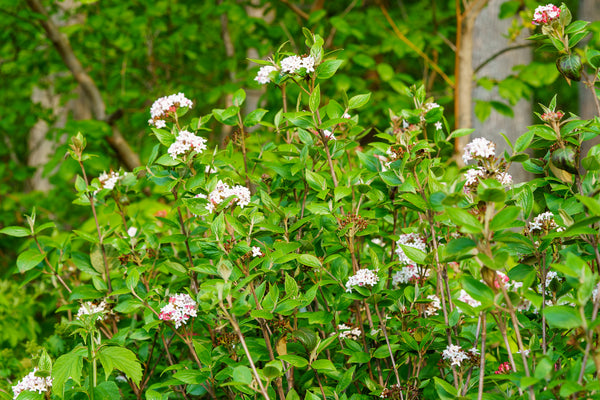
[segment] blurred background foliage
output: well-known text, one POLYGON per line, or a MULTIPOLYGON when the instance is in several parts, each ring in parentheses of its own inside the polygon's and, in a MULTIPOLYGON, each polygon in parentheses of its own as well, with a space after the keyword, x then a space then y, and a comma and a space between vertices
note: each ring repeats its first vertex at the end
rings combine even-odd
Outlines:
MULTIPOLYGON (((181 91, 194 101, 194 116, 205 115, 215 108, 225 108, 235 90, 240 87, 248 89, 249 107, 276 101, 280 92, 264 92, 254 79, 259 66, 248 58, 267 58, 284 42, 287 50, 301 54, 305 51, 302 26, 324 37, 327 50, 339 50, 347 61, 333 79, 328 97, 337 98, 344 90, 351 96, 369 91, 374 92, 369 106, 361 110, 361 121, 375 132, 389 126, 388 111, 411 107, 406 88, 413 84, 424 81, 429 95, 445 108, 445 116, 452 127, 454 102, 452 88, 407 42, 426 54, 452 80, 455 75, 456 61, 453 49, 456 33, 456 3, 444 0, 414 1, 232 0, 210 1, 180 0, 87 0, 41 1, 51 18, 70 41, 73 52, 101 92, 110 122, 94 120, 75 80, 39 23, 45 17, 32 11, 26 1, 0 0, 0 81, 2 86, 0 100, 0 227, 23 224, 23 215, 36 206, 39 221, 54 221, 65 232, 85 224, 89 217, 87 208, 74 205, 73 179, 78 166, 66 156, 66 139, 81 130, 88 140, 88 151, 102 156, 91 159, 86 166, 94 177, 106 170, 122 168, 122 161, 106 139, 112 135, 111 124, 117 128, 144 165, 155 142, 148 130, 149 107, 156 98, 181 91), (37 190, 32 178, 37 170, 49 184, 44 190, 37 190), (32 130, 39 123, 47 125, 42 140, 32 141, 32 130), (37 159, 33 152, 37 145, 50 150, 48 160, 37 159), (383 12, 388 13, 404 40, 395 31, 383 12)), ((3 359, 12 360, 33 352, 36 344, 24 340, 43 338, 48 349, 60 349, 65 339, 55 332, 51 337, 55 297, 43 287, 24 287, 15 273, 16 256, 24 241, 4 235, 0 248, 0 338, 0 346, 12 348, 0 353, 0 365, 11 368, 3 359)), ((499 85, 509 108, 521 97, 547 99, 557 90, 560 102, 575 112, 578 88, 558 79, 553 60, 536 53, 535 63, 515 70, 515 76, 504 83, 478 78, 479 84, 490 86, 499 85)), ((534 28, 529 23, 536 1, 506 1, 499 17, 516 17, 512 32, 490 32, 490 35, 509 35, 534 28)), ((214 130, 208 133, 212 145, 225 143, 228 132, 214 130)), ((575 14, 578 1, 566 1, 575 14)), ((480 117, 485 118, 486 105, 479 105, 480 117)), ((596 34, 592 40, 598 40, 598 22, 592 28, 596 34)))

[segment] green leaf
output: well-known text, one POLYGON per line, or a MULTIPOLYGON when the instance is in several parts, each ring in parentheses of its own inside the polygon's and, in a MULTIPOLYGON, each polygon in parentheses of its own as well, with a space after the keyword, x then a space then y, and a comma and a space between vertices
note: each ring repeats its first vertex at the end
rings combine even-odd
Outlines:
POLYGON ((243 104, 246 98, 246 94, 244 90, 242 89, 238 89, 233 95, 233 100, 232 98, 233 104, 234 106, 241 107, 243 104))
POLYGON ((462 286, 467 293, 474 299, 481 302, 483 306, 493 304, 494 300, 494 294, 490 288, 485 284, 468 275, 466 275, 461 278, 461 282, 462 286))
POLYGON ((320 79, 327 79, 333 76, 337 70, 345 60, 327 60, 317 66, 316 71, 316 76, 320 79))
POLYGON ((350 109, 354 109, 359 108, 363 106, 369 101, 371 94, 372 93, 366 93, 368 94, 356 95, 349 99, 348 108, 350 109))
MULTIPOLYGON (((44 400, 45 397, 43 393, 41 393, 34 391, 27 390, 23 390, 16 398, 16 400, 44 400)), ((12 399, 12 397, 6 397, 6 399, 12 399)))
POLYGON ((63 398, 64 386, 68 379, 72 379, 75 383, 80 384, 81 373, 83 366, 83 357, 87 355, 87 348, 80 346, 78 346, 70 352, 59 357, 54 364, 52 374, 53 379, 52 392, 61 398, 63 398))
POLYGON ((44 260, 44 254, 40 253, 39 250, 27 250, 20 254, 17 259, 17 267, 20 272, 25 272, 37 266, 40 262, 44 260))
POLYGON ((308 365, 308 361, 304 358, 296 355, 289 354, 287 355, 280 355, 278 358, 282 360, 287 362, 295 367, 302 368, 306 367, 308 365))
POLYGON ((320 86, 318 83, 314 88, 314 89, 310 95, 309 100, 309 108, 313 113, 317 111, 319 107, 321 99, 320 90, 320 86))
POLYGON ((510 227, 512 223, 516 220, 519 215, 521 211, 519 207, 514 206, 510 206, 503 209, 495 215, 491 222, 489 227, 491 231, 495 231, 506 228, 510 227))
POLYGON ((251 127, 257 125, 268 111, 268 110, 260 108, 256 109, 251 112, 244 118, 243 125, 247 127, 251 127))
POLYGON ((426 253, 419 249, 409 246, 401 244, 400 245, 400 246, 408 258, 418 264, 423 264, 425 263, 426 253))
POLYGON ((324 370, 335 371, 336 369, 332 362, 330 360, 326 359, 319 359, 314 361, 311 365, 311 367, 317 370, 324 370))
POLYGON ((551 306, 544 309, 544 315, 546 318, 546 320, 551 328, 568 329, 573 329, 578 328, 582 326, 582 321, 577 310, 572 307, 564 306, 551 306))
POLYGON ((300 254, 297 259, 300 263, 304 265, 312 267, 317 268, 321 267, 322 265, 321 261, 316 257, 314 255, 306 254, 300 254))
POLYGON ((0 233, 15 237, 26 237, 31 235, 31 234, 30 230, 20 226, 9 226, 0 230, 0 233))
POLYGON ((119 389, 117 385, 114 381, 105 381, 94 387, 94 400, 106 400, 121 399, 122 397, 120 393, 119 389))
POLYGON ((455 400, 458 396, 457 390, 450 384, 444 380, 434 376, 434 383, 436 391, 438 395, 441 400, 455 400))
POLYGON ((105 371, 105 377, 108 378, 114 369, 120 370, 137 385, 141 381, 142 375, 142 370, 141 365, 136 356, 131 350, 122 347, 112 346, 99 347, 98 353, 98 357, 105 371))
POLYGON ((534 131, 528 130, 518 138, 517 139, 514 148, 515 153, 519 153, 525 151, 528 147, 533 139, 534 135, 534 131))
POLYGON ((325 178, 318 173, 317 172, 313 172, 307 169, 306 169, 305 173, 306 175, 306 179, 308 183, 311 188, 318 191, 327 189, 327 182, 325 178))
POLYGON ((336 390, 337 393, 343 393, 350 384, 352 384, 354 371, 355 371, 357 366, 355 365, 354 365, 348 369, 346 369, 339 380, 335 390, 336 390))
POLYGON ((233 382, 249 385, 252 383, 252 371, 247 367, 243 365, 239 365, 241 366, 238 366, 233 369, 232 378, 233 382))
POLYGON ((462 128, 460 129, 455 130, 448 136, 447 140, 448 140, 469 135, 475 131, 475 129, 467 128, 462 128))
POLYGON ((447 208, 446 211, 452 222, 456 224, 460 231, 466 233, 480 233, 483 231, 483 227, 477 218, 465 210, 457 208, 447 208))

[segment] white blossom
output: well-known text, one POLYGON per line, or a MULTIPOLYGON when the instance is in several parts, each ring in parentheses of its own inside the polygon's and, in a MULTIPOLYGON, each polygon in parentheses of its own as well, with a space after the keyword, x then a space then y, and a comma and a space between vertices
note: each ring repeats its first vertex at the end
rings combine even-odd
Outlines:
POLYGON ((191 108, 193 104, 191 100, 187 99, 183 93, 179 93, 159 98, 155 101, 151 107, 150 114, 151 112, 151 118, 148 122, 158 128, 162 128, 166 126, 165 119, 175 114, 178 108, 186 107, 191 108))
POLYGON ((34 375, 38 370, 37 366, 36 368, 15 385, 12 388, 14 395, 13 399, 17 399, 17 398, 22 391, 33 391, 39 394, 50 391, 52 386, 53 381, 53 377, 41 377, 34 375))
POLYGON ((432 103, 427 103, 423 105, 423 111, 426 113, 433 109, 441 107, 437 103, 433 102, 430 102, 432 103))
POLYGON ((465 187, 477 184, 479 178, 484 178, 485 176, 485 169, 481 167, 477 167, 477 168, 466 170, 468 171, 464 174, 465 180, 466 178, 465 187))
POLYGON ((459 295, 458 300, 467 304, 472 307, 479 307, 482 303, 474 299, 463 289, 461 289, 461 291, 459 295))
POLYGON ((358 328, 353 328, 344 324, 340 324, 339 326, 338 324, 338 331, 340 331, 339 336, 342 339, 348 339, 357 340, 360 338, 362 331, 358 328))
POLYGON ((413 264, 409 264, 404 266, 392 276, 392 282, 393 286, 397 286, 400 284, 405 284, 413 282, 420 278, 428 278, 430 273, 429 269, 417 267, 417 266, 413 264))
POLYGON ((412 247, 420 250, 424 252, 427 251, 425 239, 424 237, 416 233, 408 233, 406 234, 401 234, 397 242, 397 246, 395 251, 399 258, 400 263, 405 264, 411 264, 412 262, 406 255, 400 245, 412 247))
POLYGON ((206 144, 207 140, 202 137, 197 136, 193 133, 186 130, 181 130, 178 135, 175 142, 170 145, 168 152, 174 160, 179 155, 184 154, 190 151, 194 151, 198 153, 202 153, 207 148, 206 144))
POLYGON ((330 140, 336 140, 336 138, 333 133, 332 131, 328 130, 324 130, 323 132, 324 136, 330 140))
POLYGON ((260 248, 261 247, 256 246, 252 246, 252 257, 259 257, 263 256, 263 254, 260 248))
POLYGON ((170 297, 169 302, 166 306, 162 307, 158 318, 165 321, 173 321, 177 330, 182 324, 186 324, 190 317, 197 317, 197 303, 187 294, 177 294, 170 297))
POLYGON ((98 313, 97 320, 103 320, 104 315, 107 311, 107 303, 103 300, 102 302, 96 305, 91 302, 82 303, 80 307, 76 316, 78 320, 84 315, 94 315, 98 313))
POLYGON ((465 351, 459 346, 455 345, 448 345, 442 353, 442 359, 449 360, 452 366, 460 366, 463 361, 469 359, 469 357, 465 351))
POLYGON ((433 315, 436 315, 439 310, 441 309, 441 305, 440 300, 438 296, 434 294, 427 296, 427 299, 432 300, 431 302, 427 304, 427 308, 425 310, 425 316, 429 317, 433 315))
POLYGON ((265 65, 260 68, 254 80, 258 82, 260 84, 265 84, 270 82, 271 80, 271 73, 278 70, 277 69, 277 68, 273 66, 269 65, 265 65))
POLYGON ((486 159, 495 156, 495 144, 484 138, 474 138, 473 141, 466 145, 464 151, 463 157, 463 161, 467 164, 470 159, 477 158, 486 159))
POLYGON ((119 172, 109 171, 108 174, 105 170, 104 172, 100 174, 98 178, 103 189, 107 189, 110 190, 114 189, 114 188, 118 182, 122 177, 120 176, 119 172))
POLYGON ((438 130, 442 130, 442 128, 443 126, 441 121, 439 121, 434 124, 434 125, 437 131, 438 130))
POLYGON ((534 218, 534 220, 529 222, 528 228, 530 232, 534 233, 535 231, 539 231, 546 230, 548 231, 558 228, 554 220, 554 216, 552 212, 548 211, 540 214, 534 218))
POLYGON ((295 55, 284 58, 280 63, 282 72, 291 74, 298 73, 300 69, 304 68, 308 74, 309 73, 314 72, 314 67, 315 61, 312 56, 308 56, 302 57, 295 55))
POLYGON ((235 203, 242 208, 250 203, 251 198, 251 194, 248 188, 238 185, 231 187, 227 184, 219 180, 215 188, 208 196, 209 201, 206 207, 207 210, 212 213, 225 199, 234 196, 230 203, 231 204, 235 203))
POLYGON ((127 235, 131 238, 135 236, 136 236, 138 229, 134 227, 130 227, 127 231, 127 235))
POLYGON ((357 273, 349 278, 346 284, 346 292, 352 293, 352 286, 361 286, 359 287, 368 286, 372 286, 376 285, 379 280, 379 278, 376 273, 377 272, 367 269, 359 269, 357 273))
POLYGON ((547 24, 553 21, 558 19, 560 15, 560 10, 561 9, 550 3, 544 6, 539 6, 535 9, 534 16, 532 22, 534 25, 547 24))
POLYGON ((500 172, 496 174, 496 179, 504 186, 508 186, 512 184, 513 183, 513 179, 511 175, 506 172, 500 172))

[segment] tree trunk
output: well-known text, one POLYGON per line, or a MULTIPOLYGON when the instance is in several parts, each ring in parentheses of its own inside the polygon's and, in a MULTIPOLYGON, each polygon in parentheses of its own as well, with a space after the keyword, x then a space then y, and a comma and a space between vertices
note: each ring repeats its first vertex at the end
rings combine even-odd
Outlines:
MULTIPOLYGON (((457 0, 456 3, 457 27, 455 67, 455 128, 471 128, 472 124, 472 111, 473 107, 472 103, 473 73, 473 32, 477 16, 485 6, 488 0, 473 0, 467 3, 463 12, 460 6, 461 2, 457 0)), ((461 156, 465 146, 469 141, 469 137, 465 136, 457 139, 455 148, 456 158, 459 165, 463 163, 461 156)))
MULTIPOLYGON (((504 36, 512 24, 513 18, 499 19, 500 7, 504 0, 490 0, 487 7, 479 14, 473 28, 473 66, 477 67, 483 65, 477 74, 477 78, 486 77, 499 81, 511 75, 513 67, 520 64, 529 64, 532 60, 532 51, 530 47, 522 47, 512 50, 506 51, 507 48, 527 44, 525 31, 514 43, 504 36), (492 59, 496 54, 500 55, 492 59)), ((500 133, 504 133, 514 145, 517 138, 523 134, 532 123, 532 107, 530 99, 522 99, 513 107, 514 113, 514 118, 505 116, 493 109, 489 117, 483 123, 474 117, 474 112, 469 113, 473 120, 472 128, 476 128, 473 137, 484 137, 496 144, 496 154, 500 156, 506 150, 511 153, 510 148, 500 133)), ((472 92, 474 100, 507 102, 499 96, 497 87, 490 91, 476 86, 472 92)), ((532 178, 519 164, 511 166, 511 173, 515 182, 521 182, 532 178)))

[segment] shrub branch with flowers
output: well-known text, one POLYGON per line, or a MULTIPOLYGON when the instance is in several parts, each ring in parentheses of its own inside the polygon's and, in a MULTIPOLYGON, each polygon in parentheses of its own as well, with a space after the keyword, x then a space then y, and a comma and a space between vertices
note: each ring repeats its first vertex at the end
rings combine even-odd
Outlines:
MULTIPOLYGON (((309 399, 414 399, 593 398, 600 393, 599 309, 600 237, 599 145, 584 157, 580 151, 582 143, 600 134, 600 119, 584 120, 556 109, 556 99, 541 108, 540 123, 529 128, 503 155, 496 154, 494 142, 476 138, 465 149, 462 170, 452 160, 452 139, 472 132, 462 129, 448 133, 442 107, 426 96, 423 86, 410 88, 413 110, 390 110, 390 127, 366 147, 358 144, 368 131, 359 111, 368 104, 370 93, 338 94, 328 99, 327 83, 344 61, 324 52, 322 38, 305 30, 308 54, 289 54, 280 49, 259 68, 255 81, 281 93, 281 105, 242 114, 245 91, 235 92, 232 106, 200 117, 190 116, 193 102, 181 93, 161 98, 153 104, 149 124, 158 141, 145 167, 128 174, 113 170, 91 180, 86 171, 85 137, 73 136, 69 153, 82 168, 74 183, 79 196, 74 204, 90 208, 92 225, 61 236, 53 223, 37 224, 35 212, 27 216, 27 227, 6 227, 0 233, 31 239, 16 264, 27 280, 48 279, 59 292, 63 325, 74 334, 71 347, 53 361, 43 349, 33 372, 14 385, 11 399, 220 398, 309 399), (210 150, 206 136, 210 119, 235 128, 226 148, 210 150), (520 163, 537 177, 529 182, 514 183, 508 172, 511 163, 520 163), (525 150, 536 149, 536 158, 525 150)), ((568 80, 584 76, 593 91, 598 77, 600 53, 592 48, 575 52, 573 48, 587 33, 587 23, 571 21, 567 7, 548 5, 536 9, 534 22, 542 27, 536 38, 560 52, 558 67, 568 80)))

